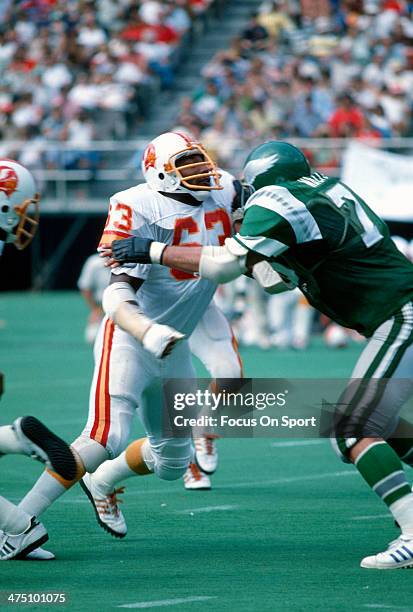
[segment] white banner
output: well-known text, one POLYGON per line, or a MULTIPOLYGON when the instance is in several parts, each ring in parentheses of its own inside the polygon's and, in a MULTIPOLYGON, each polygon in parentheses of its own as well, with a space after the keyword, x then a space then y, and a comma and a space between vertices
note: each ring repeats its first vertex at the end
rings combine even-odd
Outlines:
POLYGON ((400 155, 379 150, 355 141, 350 143, 343 155, 342 180, 354 191, 359 194, 376 213, 386 220, 413 222, 413 156, 400 155))

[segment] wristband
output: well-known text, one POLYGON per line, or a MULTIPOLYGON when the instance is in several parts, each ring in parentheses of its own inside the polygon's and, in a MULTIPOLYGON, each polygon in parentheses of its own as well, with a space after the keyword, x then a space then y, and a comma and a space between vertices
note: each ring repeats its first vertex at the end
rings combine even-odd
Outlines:
POLYGON ((162 264, 162 258, 163 252, 167 245, 165 243, 157 242, 153 241, 150 246, 149 255, 151 262, 157 264, 162 264))

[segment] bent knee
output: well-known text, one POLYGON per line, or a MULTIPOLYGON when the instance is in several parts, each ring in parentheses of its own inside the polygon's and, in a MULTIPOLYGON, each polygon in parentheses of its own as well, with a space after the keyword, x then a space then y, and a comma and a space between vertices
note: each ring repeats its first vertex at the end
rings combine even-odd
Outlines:
POLYGON ((183 476, 192 459, 193 453, 192 444, 191 440, 174 440, 174 441, 162 444, 161 449, 151 445, 154 458, 154 462, 153 471, 160 479, 169 481, 176 480, 183 476))
POLYGON ((183 463, 178 465, 173 463, 161 463, 155 466, 155 473, 159 478, 163 480, 170 481, 176 480, 182 477, 186 471, 189 463, 189 459, 185 464, 183 463))
POLYGON ((86 471, 90 473, 94 472, 99 466, 99 465, 109 458, 109 454, 106 448, 96 441, 85 435, 81 435, 73 442, 71 446, 76 452, 80 458, 86 471))

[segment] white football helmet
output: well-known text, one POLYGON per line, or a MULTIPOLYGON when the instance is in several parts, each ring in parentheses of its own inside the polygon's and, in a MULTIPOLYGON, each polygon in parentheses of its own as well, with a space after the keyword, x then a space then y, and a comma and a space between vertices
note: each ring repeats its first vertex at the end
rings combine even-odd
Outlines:
POLYGON ((197 142, 190 136, 182 132, 169 132, 160 135, 149 143, 144 153, 142 163, 142 170, 145 180, 153 190, 169 193, 188 193, 200 201, 206 198, 211 190, 217 190, 222 189, 217 167, 201 143, 197 142), (202 156, 202 161, 176 165, 177 160, 196 154, 202 156))
POLYGON ((40 197, 36 190, 35 182, 30 172, 24 167, 15 161, 7 159, 0 159, 0 227, 7 235, 5 242, 14 244, 18 250, 24 249, 32 241, 37 229, 39 217, 39 207, 40 197))

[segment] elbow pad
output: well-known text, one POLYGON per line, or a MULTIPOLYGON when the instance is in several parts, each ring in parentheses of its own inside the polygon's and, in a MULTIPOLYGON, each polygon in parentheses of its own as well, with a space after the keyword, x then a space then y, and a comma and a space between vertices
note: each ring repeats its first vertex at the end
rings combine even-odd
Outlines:
POLYGON ((243 247, 231 239, 227 239, 224 246, 209 246, 203 247, 199 267, 199 273, 201 277, 218 284, 223 284, 231 281, 237 278, 247 271, 246 262, 246 258, 248 251, 243 247))

